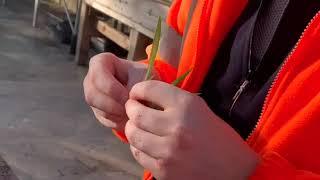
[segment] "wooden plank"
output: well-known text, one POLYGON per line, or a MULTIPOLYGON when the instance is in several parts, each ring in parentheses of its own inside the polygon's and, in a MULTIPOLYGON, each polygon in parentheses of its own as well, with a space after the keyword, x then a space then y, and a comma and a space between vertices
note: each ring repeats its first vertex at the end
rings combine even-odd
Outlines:
POLYGON ((156 27, 157 21, 159 16, 163 17, 163 19, 166 19, 166 16, 169 9, 169 4, 162 1, 154 0, 123 0, 119 1, 111 0, 86 0, 86 3, 92 7, 105 14, 114 18, 144 34, 151 38, 153 38, 156 27))
POLYGON ((86 65, 88 61, 89 56, 90 42, 91 38, 94 33, 95 29, 93 25, 94 25, 95 21, 94 13, 86 3, 83 3, 82 6, 80 19, 79 30, 77 46, 76 51, 75 61, 76 61, 78 65, 86 65))
POLYGON ((116 43, 117 44, 124 49, 129 50, 129 37, 111 26, 105 22, 100 20, 98 20, 96 27, 98 31, 109 39, 116 43))
POLYGON ((152 41, 150 38, 139 32, 134 29, 131 29, 130 34, 130 46, 128 55, 127 59, 130 60, 138 61, 139 60, 145 59, 147 58, 146 51, 145 52, 146 47, 152 43, 152 41))

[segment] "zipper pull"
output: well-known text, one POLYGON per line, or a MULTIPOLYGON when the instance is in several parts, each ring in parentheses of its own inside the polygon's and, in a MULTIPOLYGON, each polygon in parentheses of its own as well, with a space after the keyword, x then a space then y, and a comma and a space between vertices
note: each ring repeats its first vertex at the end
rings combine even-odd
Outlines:
POLYGON ((250 81, 246 79, 242 84, 238 90, 235 94, 232 99, 233 101, 232 105, 229 111, 229 116, 231 116, 232 111, 236 103, 243 92, 247 86, 250 82, 250 81))

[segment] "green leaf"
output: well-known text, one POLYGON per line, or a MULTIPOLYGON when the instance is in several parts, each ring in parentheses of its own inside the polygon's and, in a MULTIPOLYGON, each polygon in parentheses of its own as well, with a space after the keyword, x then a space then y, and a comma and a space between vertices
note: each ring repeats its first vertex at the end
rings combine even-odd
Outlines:
POLYGON ((172 85, 177 86, 191 73, 192 69, 189 70, 185 73, 179 77, 173 82, 172 81, 172 85))
POLYGON ((159 17, 157 27, 153 41, 153 43, 150 57, 149 62, 149 64, 145 79, 146 80, 151 80, 154 67, 155 62, 159 47, 161 35, 161 25, 162 21, 161 17, 159 17))

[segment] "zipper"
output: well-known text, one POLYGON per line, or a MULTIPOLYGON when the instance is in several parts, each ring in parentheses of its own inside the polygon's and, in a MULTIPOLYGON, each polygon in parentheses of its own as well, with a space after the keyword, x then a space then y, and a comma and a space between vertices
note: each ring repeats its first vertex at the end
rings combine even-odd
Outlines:
POLYGON ((229 110, 229 116, 233 115, 232 114, 232 112, 236 103, 241 95, 244 91, 246 88, 248 84, 249 86, 250 81, 249 80, 245 80, 240 87, 233 97, 232 100, 233 102, 229 110))
POLYGON ((296 44, 292 50, 290 52, 284 62, 281 66, 279 71, 276 76, 276 77, 268 91, 268 92, 263 105, 262 111, 261 111, 259 119, 254 128, 251 132, 246 140, 247 142, 252 138, 254 133, 261 124, 262 118, 266 110, 267 105, 270 99, 270 95, 276 84, 278 84, 279 77, 281 73, 282 73, 293 55, 296 51, 300 44, 306 33, 306 32, 318 16, 320 16, 320 12, 319 10, 316 14, 310 21, 299 38, 298 42, 296 44))
POLYGON ((229 117, 233 116, 232 115, 233 110, 240 97, 245 90, 247 86, 251 83, 252 77, 254 73, 251 66, 252 56, 252 47, 254 31, 256 26, 258 17, 261 11, 263 0, 261 0, 259 4, 258 8, 254 14, 255 17, 254 18, 253 27, 250 33, 251 34, 250 37, 249 47, 248 54, 248 73, 245 80, 244 81, 240 86, 238 90, 235 94, 232 99, 232 104, 230 108, 229 109, 229 117))

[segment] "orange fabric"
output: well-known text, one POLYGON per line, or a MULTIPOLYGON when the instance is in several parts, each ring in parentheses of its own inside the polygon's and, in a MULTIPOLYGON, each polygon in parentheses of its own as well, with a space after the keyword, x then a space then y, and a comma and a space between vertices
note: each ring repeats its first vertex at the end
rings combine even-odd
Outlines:
POLYGON ((168 14, 167 23, 172 27, 181 35, 185 34, 184 30, 185 30, 186 23, 188 18, 189 11, 192 1, 192 0, 177 0, 172 3, 170 10, 168 14))
POLYGON ((153 176, 152 175, 149 171, 146 170, 144 171, 143 180, 153 180, 153 176))
MULTIPOLYGON (((320 144, 318 140, 320 137, 320 86, 319 82, 320 72, 320 53, 316 50, 320 49, 320 12, 307 29, 296 50, 287 61, 273 87, 266 101, 266 105, 260 122, 256 130, 248 141, 249 145, 259 153, 263 155, 272 152, 278 153, 278 156, 286 160, 292 165, 287 167, 288 171, 292 171, 294 177, 302 179, 320 179, 320 144)), ((260 168, 253 179, 262 179, 272 167, 272 165, 278 163, 274 160, 270 161, 264 161, 261 166, 265 168, 260 168)), ((274 171, 274 176, 279 177, 284 174, 280 171, 274 171)))
MULTIPOLYGON (((316 143, 320 137, 320 83, 317 82, 320 75, 320 16, 317 16, 309 27, 294 53, 287 61, 268 96, 264 110, 258 127, 248 141, 248 144, 257 152, 261 155, 262 161, 250 178, 254 180, 267 179, 320 179, 320 143, 316 143)), ((176 77, 187 70, 193 68, 194 70, 183 83, 181 88, 194 92, 198 91, 211 65, 218 48, 247 3, 247 0, 199 0, 193 16, 189 32, 183 32, 186 22, 187 10, 189 9, 190 1, 176 0, 174 2, 167 21, 169 25, 182 35, 186 37, 186 43, 183 50, 179 68, 176 77), (210 52, 205 48, 210 46, 210 52)), ((150 172, 145 172, 144 180, 151 180, 152 176, 150 172)))
MULTIPOLYGON (((250 178, 251 180, 270 179, 320 179, 320 143, 318 143, 320 136, 320 84, 318 80, 320 76, 320 15, 318 15, 309 26, 295 51, 287 60, 273 86, 266 100, 264 109, 257 128, 247 142, 255 151, 261 155, 262 161, 250 178)), ((222 42, 247 4, 247 0, 198 0, 192 19, 189 31, 184 32, 190 6, 192 0, 175 0, 171 8, 167 21, 168 25, 172 27, 186 39, 183 49, 178 70, 176 70, 164 61, 158 61, 157 68, 163 81, 170 82, 177 77, 193 67, 192 73, 182 83, 181 88, 193 92, 197 92, 201 86, 203 81, 222 42)), ((152 180, 152 174, 146 171, 144 177, 145 180, 152 180)))
MULTIPOLYGON (((222 42, 245 7, 247 0, 199 0, 192 16, 191 24, 188 32, 185 33, 186 37, 182 55, 177 75, 179 76, 191 69, 194 69, 182 84, 182 88, 191 92, 197 92, 199 89, 212 63, 212 60, 216 54, 219 47, 222 42), (208 52, 207 47, 211 47, 208 52)), ((184 5, 185 1, 183 0, 181 4, 184 5)), ((186 7, 180 7, 182 8, 190 9, 186 7)), ((181 27, 176 27, 174 28, 178 29, 181 27)), ((191 4, 189 2, 186 6, 191 4)), ((186 15, 182 17, 188 16, 186 15)))
POLYGON ((128 143, 128 140, 124 132, 115 130, 114 128, 112 131, 114 135, 124 143, 128 143))

